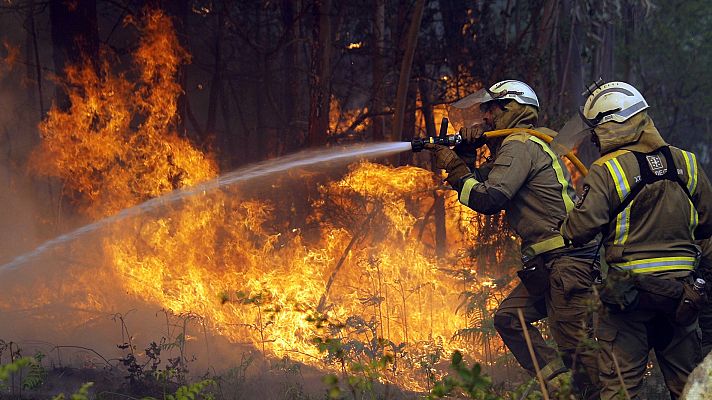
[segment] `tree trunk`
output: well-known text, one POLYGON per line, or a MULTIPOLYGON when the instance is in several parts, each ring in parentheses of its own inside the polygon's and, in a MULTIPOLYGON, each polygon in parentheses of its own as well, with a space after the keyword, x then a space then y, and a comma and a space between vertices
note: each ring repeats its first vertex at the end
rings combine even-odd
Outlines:
POLYGON ((558 73, 559 66, 558 61, 559 54, 563 41, 557 39, 561 33, 560 27, 561 25, 560 19, 561 13, 560 8, 561 4, 560 0, 547 0, 544 4, 540 23, 536 32, 536 50, 542 62, 542 67, 539 71, 540 103, 540 124, 553 114, 555 114, 558 107, 558 97, 560 90, 560 84, 557 84, 559 78, 558 73))
MULTIPOLYGON (((436 254, 439 259, 445 257, 446 253, 446 243, 447 239, 446 232, 445 216, 444 197, 438 190, 433 190, 434 203, 433 207, 434 209, 433 213, 435 226, 435 244, 436 254)), ((422 105, 422 110, 425 121, 426 131, 426 136, 437 136, 436 126, 434 118, 429 83, 424 79, 419 79, 419 86, 422 105)), ((431 156, 431 169, 436 171, 434 156, 431 156)), ((434 184, 439 185, 439 179, 436 175, 434 184)))
MULTIPOLYGON (((40 121, 44 116, 45 108, 43 94, 43 90, 42 67, 39 52, 37 36, 37 31, 35 21, 35 0, 29 0, 27 7, 27 14, 25 18, 26 40, 25 48, 26 54, 25 56, 26 60, 33 60, 33 62, 28 62, 26 68, 26 78, 28 82, 35 81, 37 86, 34 88, 28 84, 28 97, 31 103, 36 103, 38 106, 38 113, 40 121)), ((33 136, 33 144, 39 137, 33 136)))
MULTIPOLYGON (((55 72, 60 78, 64 76, 65 67, 69 64, 75 64, 85 60, 90 63, 94 68, 98 68, 96 62, 99 50, 98 29, 95 0, 79 0, 72 2, 64 0, 50 0, 49 5, 53 51, 53 57, 55 72)), ((68 96, 60 84, 55 87, 55 103, 60 110, 68 110, 70 105, 68 96)))
POLYGON ((264 7, 257 8, 256 25, 256 33, 253 41, 258 45, 254 50, 254 54, 248 62, 250 66, 249 69, 254 77, 249 84, 252 92, 252 100, 243 104, 253 107, 254 113, 254 118, 248 121, 250 128, 247 152, 246 162, 262 160, 267 153, 265 148, 266 138, 266 128, 265 107, 267 103, 265 99, 267 90, 264 79, 265 57, 263 50, 269 42, 269 31, 265 19, 267 12, 264 7))
POLYGON ((395 102, 395 111, 393 123, 393 129, 390 136, 386 139, 393 141, 398 141, 402 139, 405 109, 406 105, 410 75, 419 32, 425 3, 425 0, 416 0, 415 8, 410 23, 408 33, 406 40, 405 50, 400 70, 398 87, 395 102))
POLYGON ((559 0, 546 0, 543 9, 542 19, 538 29, 536 31, 536 47, 539 54, 545 54, 551 47, 551 42, 554 32, 555 18, 558 8, 559 0))
POLYGON ((331 37, 331 0, 315 0, 313 10, 315 19, 312 32, 312 51, 310 85, 310 106, 308 136, 307 140, 309 146, 319 146, 326 143, 329 120, 330 97, 331 37))
MULTIPOLYGON (((188 20, 191 10, 188 0, 165 0, 160 3, 160 7, 173 17, 173 24, 179 41, 181 45, 192 54, 190 47, 190 36, 188 28, 188 20)), ((178 119, 176 128, 179 135, 185 137, 189 136, 187 131, 188 105, 187 97, 188 95, 188 89, 187 85, 188 79, 188 70, 187 65, 179 65, 178 78, 182 89, 178 97, 177 104, 177 109, 178 119)), ((202 134, 202 130, 199 132, 195 132, 199 135, 202 134)))
MULTIPOLYGON (((380 114, 384 107, 386 78, 385 69, 384 51, 385 43, 385 0, 375 0, 373 19, 372 46, 373 50, 372 55, 372 99, 371 112, 380 114)), ((375 115, 372 120, 372 136, 374 141, 382 141, 385 137, 385 117, 382 115, 375 115)))
POLYGON ((591 71, 590 82, 594 81, 600 77, 602 77, 604 81, 609 81, 613 80, 614 54, 614 33, 615 33, 613 24, 606 22, 602 22, 596 30, 596 36, 599 40, 596 46, 591 71))
POLYGON ((581 94, 584 90, 583 79, 583 68, 581 56, 581 45, 583 38, 583 32, 581 24, 572 14, 574 4, 573 0, 562 0, 560 10, 560 17, 562 21, 569 23, 569 27, 568 38, 559 35, 561 53, 559 56, 559 74, 560 89, 557 114, 568 114, 577 110, 581 102, 581 94))
MULTIPOLYGON (((406 102, 403 115, 403 126, 400 131, 408 133, 406 137, 411 137, 416 135, 416 126, 417 128, 416 119, 417 97, 417 85, 409 85, 406 97, 406 102)), ((414 162, 414 157, 415 153, 409 151, 400 153, 396 159, 398 161, 397 165, 412 165, 414 162)), ((397 137, 395 140, 401 141, 403 137, 397 137)))
POLYGON ((286 143, 285 148, 288 153, 299 147, 301 143, 298 136, 296 115, 297 117, 297 106, 299 97, 297 61, 298 54, 295 13, 294 1, 290 0, 282 0, 281 11, 282 9, 282 20, 286 45, 282 55, 282 65, 285 75, 285 83, 283 87, 283 103, 287 125, 284 133, 286 136, 284 139, 286 143))
POLYGON ((623 30, 624 40, 623 67, 623 78, 627 82, 631 81, 633 66, 634 61, 631 52, 632 47, 635 36, 636 25, 635 18, 635 6, 625 1, 623 13, 623 30))
POLYGON ((215 34, 213 45, 214 59, 214 63, 208 102, 207 120, 205 126, 205 135, 215 135, 219 95, 222 89, 221 75, 223 69, 222 50, 223 24, 224 14, 222 8, 218 13, 216 21, 215 34))

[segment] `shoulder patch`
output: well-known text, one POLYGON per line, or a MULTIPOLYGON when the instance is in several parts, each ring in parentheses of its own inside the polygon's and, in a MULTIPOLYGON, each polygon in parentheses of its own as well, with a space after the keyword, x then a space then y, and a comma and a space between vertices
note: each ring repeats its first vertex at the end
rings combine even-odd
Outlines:
POLYGON ((494 160, 494 165, 506 166, 510 166, 513 160, 512 156, 503 155, 498 157, 494 160))
POLYGON ((655 175, 660 176, 664 175, 667 171, 667 168, 665 168, 659 155, 645 155, 646 159, 648 163, 650 169, 655 175))
POLYGON ((618 150, 613 152, 612 152, 605 155, 600 158, 592 163, 595 165, 603 166, 606 162, 619 156, 631 152, 628 150, 618 150))

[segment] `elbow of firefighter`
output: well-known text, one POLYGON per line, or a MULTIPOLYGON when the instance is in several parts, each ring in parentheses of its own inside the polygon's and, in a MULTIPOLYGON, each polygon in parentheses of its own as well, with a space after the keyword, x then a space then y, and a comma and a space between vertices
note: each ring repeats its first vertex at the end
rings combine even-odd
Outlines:
POLYGON ((503 210, 505 205, 509 200, 507 196, 499 190, 492 188, 487 188, 485 193, 471 193, 467 206, 482 214, 489 215, 496 214, 503 210))
POLYGON ((595 233, 588 235, 584 232, 575 232, 570 226, 569 220, 567 220, 560 226, 560 233, 564 239, 565 243, 570 244, 569 243, 575 247, 580 247, 588 243, 595 237, 595 233))

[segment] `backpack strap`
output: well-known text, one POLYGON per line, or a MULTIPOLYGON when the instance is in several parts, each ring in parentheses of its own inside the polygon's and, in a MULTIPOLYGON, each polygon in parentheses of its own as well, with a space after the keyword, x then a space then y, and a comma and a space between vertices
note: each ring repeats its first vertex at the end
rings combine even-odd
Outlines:
POLYGON ((677 183, 692 202, 692 197, 687 185, 682 180, 678 174, 676 165, 669 146, 665 145, 649 153, 631 151, 636 158, 640 172, 640 180, 629 186, 624 170, 616 158, 606 161, 606 166, 613 177, 621 202, 612 212, 608 222, 600 228, 605 238, 611 229, 611 224, 615 221, 616 234, 614 244, 622 244, 626 242, 629 225, 630 213, 630 206, 637 196, 646 186, 662 180, 669 180, 677 183), (661 158, 665 159, 664 165, 661 158))
POLYGON ((646 186, 662 180, 667 180, 675 182, 681 187, 690 200, 692 200, 692 196, 687 187, 678 174, 676 165, 669 146, 663 146, 649 153, 644 153, 631 151, 635 156, 639 166, 641 180, 635 184, 612 214, 613 218, 624 211, 641 191, 646 186), (663 167, 661 160, 657 153, 660 153, 666 161, 667 168, 663 167))

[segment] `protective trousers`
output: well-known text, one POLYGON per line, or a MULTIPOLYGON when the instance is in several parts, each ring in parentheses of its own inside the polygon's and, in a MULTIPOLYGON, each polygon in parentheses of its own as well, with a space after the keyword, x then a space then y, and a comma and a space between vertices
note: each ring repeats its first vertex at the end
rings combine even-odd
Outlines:
POLYGON ((531 373, 535 372, 517 312, 521 309, 532 344, 535 356, 545 379, 552 377, 566 368, 572 371, 575 386, 583 398, 597 398, 599 388, 596 352, 593 336, 592 316, 596 306, 592 290, 595 273, 590 259, 582 259, 566 256, 556 256, 546 261, 546 266, 550 272, 549 278, 550 284, 549 290, 538 296, 531 295, 521 282, 503 301, 494 315, 494 325, 506 345, 521 365, 531 373), (531 324, 548 316, 551 334, 558 347, 558 352, 546 344, 540 332, 531 324))
POLYGON ((642 399, 641 389, 648 362, 649 350, 654 350, 667 387, 673 400, 679 399, 689 375, 700 360, 701 355, 700 334, 697 321, 687 326, 674 325, 666 315, 652 311, 638 310, 626 313, 615 314, 608 312, 605 308, 599 314, 597 334, 600 347, 599 356, 600 381, 602 385, 601 400, 624 398, 626 390, 631 399, 642 399))

